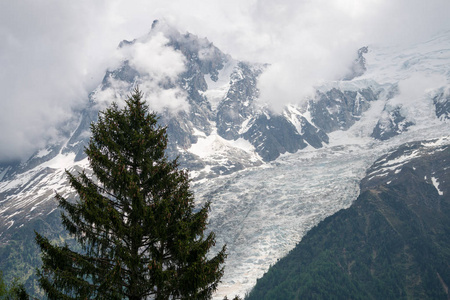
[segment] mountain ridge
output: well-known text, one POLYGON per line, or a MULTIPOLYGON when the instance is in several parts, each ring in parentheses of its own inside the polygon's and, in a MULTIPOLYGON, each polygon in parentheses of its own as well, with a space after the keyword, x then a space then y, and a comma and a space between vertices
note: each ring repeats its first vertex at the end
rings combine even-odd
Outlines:
POLYGON ((449 101, 447 85, 435 86, 429 92, 417 94, 411 103, 402 98, 408 90, 404 83, 411 76, 411 70, 430 70, 441 76, 449 65, 448 36, 418 45, 401 57, 394 50, 371 47, 359 51, 355 62, 359 67, 357 75, 342 81, 326 82, 316 88, 316 93, 311 99, 299 99, 299 103, 287 105, 281 114, 275 113, 259 99, 258 78, 268 65, 239 61, 224 53, 207 40, 188 33, 184 34, 158 21, 147 36, 119 44, 124 58, 118 67, 107 71, 101 83, 89 95, 85 109, 70 120, 71 130, 63 129, 61 140, 37 151, 27 161, 0 165, 0 243, 7 243, 18 230, 34 220, 45 220, 55 213, 54 190, 67 197, 75 196, 67 187, 64 169, 76 172, 89 167, 83 149, 89 139, 89 124, 97 119, 97 112, 113 101, 120 102, 137 85, 144 90, 160 116, 161 125, 166 126, 169 138, 168 156, 178 157, 182 167, 189 170, 198 203, 212 200, 211 227, 218 235, 218 244, 227 243, 231 252, 223 283, 218 294, 244 294, 268 268, 295 246, 305 233, 322 219, 350 205, 359 195, 359 183, 368 167, 380 156, 402 143, 443 136, 448 131, 449 101), (147 57, 155 56, 172 63, 176 72, 152 66, 147 57))

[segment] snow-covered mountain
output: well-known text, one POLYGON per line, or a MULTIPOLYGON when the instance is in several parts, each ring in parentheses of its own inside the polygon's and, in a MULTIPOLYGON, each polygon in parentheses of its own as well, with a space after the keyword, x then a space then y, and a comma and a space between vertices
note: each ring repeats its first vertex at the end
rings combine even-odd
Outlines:
POLYGON ((428 41, 405 48, 364 47, 355 52, 355 62, 351 73, 343 79, 318 86, 316 94, 312 99, 299 99, 299 104, 288 105, 281 114, 273 113, 269 106, 259 100, 258 79, 267 66, 263 64, 239 61, 222 52, 209 41, 188 33, 183 34, 164 23, 155 21, 149 34, 133 41, 123 41, 119 47, 123 57, 120 65, 106 73, 104 79, 89 96, 85 109, 73 117, 79 121, 64 139, 39 150, 25 162, 0 165, 0 242, 5 244, 18 228, 25 226, 30 220, 51 215, 56 208, 55 191, 67 197, 74 195, 67 187, 64 170, 75 172, 89 166, 83 149, 89 138, 89 124, 96 121, 98 111, 113 101, 120 103, 137 84, 142 89, 151 107, 159 113, 161 123, 166 125, 169 138, 168 156, 173 157, 180 155, 181 166, 189 169, 198 203, 211 199, 210 228, 217 233, 218 246, 227 243, 229 251, 226 271, 217 296, 243 294, 249 290, 268 267, 294 247, 306 232, 324 218, 351 204, 359 194, 359 182, 371 164, 390 149, 405 142, 444 137, 442 141, 448 143, 450 110, 450 34, 446 32, 428 41))

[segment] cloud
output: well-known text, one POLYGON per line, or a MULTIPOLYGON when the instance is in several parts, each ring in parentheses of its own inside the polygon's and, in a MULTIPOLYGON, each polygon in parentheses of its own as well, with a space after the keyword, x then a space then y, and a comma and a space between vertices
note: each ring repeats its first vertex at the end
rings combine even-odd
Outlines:
POLYGON ((388 104, 392 107, 400 107, 403 115, 407 117, 407 121, 412 121, 416 124, 422 121, 429 122, 430 119, 436 118, 436 114, 432 99, 442 88, 448 86, 449 80, 442 75, 432 74, 428 74, 420 72, 415 72, 409 77, 399 81, 398 86, 399 94, 390 100, 388 104))
POLYGON ((162 32, 158 32, 142 41, 138 40, 130 47, 126 47, 128 51, 124 58, 128 59, 131 66, 137 70, 140 74, 149 76, 160 82, 165 79, 174 81, 179 74, 185 71, 185 60, 181 52, 166 46, 169 42, 169 40, 162 32))
MULTIPOLYGON (((437 30, 450 30, 450 18, 446 15, 450 8, 449 0, 397 0, 231 0, 227 1, 211 0, 174 1, 151 0, 107 0, 91 1, 23 0, 19 1, 0 1, 0 89, 2 93, 0 115, 0 162, 12 159, 23 159, 47 141, 58 139, 59 130, 73 114, 73 110, 82 107, 87 100, 87 96, 101 80, 106 68, 117 65, 116 48, 122 39, 132 40, 148 33, 154 19, 165 19, 183 32, 188 31, 202 37, 206 37, 223 51, 238 59, 272 64, 261 80, 260 84, 262 100, 271 103, 288 103, 300 101, 310 93, 311 87, 323 80, 331 80, 342 75, 359 47, 379 43, 410 43, 428 38, 437 30)), ((164 98, 171 97, 182 101, 183 95, 173 90, 171 95, 159 95, 164 98)), ((178 66, 174 64, 172 70, 167 70, 168 75, 178 73, 178 66)), ((149 59, 140 58, 149 68, 153 68, 149 59)))
POLYGON ((100 53, 106 57, 109 53, 101 53, 110 47, 106 44, 96 44, 101 31, 107 39, 109 35, 105 29, 109 16, 99 13, 105 7, 101 5, 89 5, 85 2, 31 1, 3 1, 0 5, 0 40, 2 45, 0 49, 0 86, 1 94, 0 127, 2 131, 0 135, 0 161, 25 158, 48 141, 56 141, 59 137, 59 129, 72 117, 72 110, 84 105, 88 92, 100 80, 107 62, 103 60, 103 65, 97 61, 100 53))
POLYGON ((123 62, 127 61, 128 65, 139 73, 139 77, 136 81, 131 83, 112 78, 108 78, 109 84, 108 88, 101 90, 97 90, 94 97, 100 109, 103 109, 113 101, 121 105, 136 85, 143 93, 144 98, 148 103, 151 110, 161 113, 168 109, 172 112, 189 109, 186 92, 175 85, 180 74, 186 70, 185 65, 186 63, 185 58, 181 52, 168 46, 169 38, 161 31, 155 30, 130 44, 124 44, 117 52, 118 61, 123 62))
POLYGON ((443 87, 448 84, 448 79, 442 75, 421 73, 419 72, 415 72, 409 77, 399 82, 398 85, 399 95, 390 100, 391 104, 396 105, 401 105, 414 106, 423 100, 424 97, 430 99, 433 94, 437 92, 438 89, 443 87))
POLYGON ((439 30, 450 29, 450 23, 443 12, 450 10, 450 3, 443 1, 367 1, 347 0, 331 1, 321 0, 296 2, 267 0, 257 2, 254 11, 255 24, 260 28, 266 43, 259 55, 260 59, 272 64, 259 80, 259 87, 261 91, 260 101, 269 103, 275 112, 280 112, 287 103, 300 103, 311 97, 315 87, 326 81, 341 79, 346 75, 352 62, 356 57, 358 48, 365 46, 381 45, 409 44, 427 39, 439 30))

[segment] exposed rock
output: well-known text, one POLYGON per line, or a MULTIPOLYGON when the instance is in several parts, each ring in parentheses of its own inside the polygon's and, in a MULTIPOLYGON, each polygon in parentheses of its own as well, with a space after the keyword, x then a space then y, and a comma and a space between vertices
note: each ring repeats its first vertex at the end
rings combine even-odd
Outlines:
POLYGON ((376 126, 375 127, 371 136, 379 140, 386 140, 402 133, 403 132, 407 131, 408 127, 414 125, 414 123, 405 119, 407 118, 402 115, 401 107, 399 106, 392 108, 387 106, 384 111, 376 126))

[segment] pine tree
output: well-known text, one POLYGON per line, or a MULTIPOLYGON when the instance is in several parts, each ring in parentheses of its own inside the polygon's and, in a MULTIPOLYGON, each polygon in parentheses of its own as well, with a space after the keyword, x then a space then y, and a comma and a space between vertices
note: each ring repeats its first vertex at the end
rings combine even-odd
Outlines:
POLYGON ((107 109, 99 114, 98 122, 91 125, 92 136, 86 151, 94 176, 90 176, 84 171, 77 175, 67 172, 70 185, 78 193, 78 200, 74 203, 60 195, 56 196, 62 209, 62 223, 81 247, 81 251, 74 251, 66 244, 62 246, 53 245, 48 239, 36 233, 36 240, 41 249, 43 265, 37 272, 40 285, 50 299, 209 299, 216 289, 223 272, 223 264, 226 256, 225 246, 213 257, 207 254, 215 242, 214 232, 205 233, 209 207, 209 202, 200 208, 195 208, 193 195, 190 190, 187 171, 178 169, 177 160, 169 160, 165 154, 167 143, 166 129, 157 125, 157 117, 142 100, 142 93, 136 88, 126 102, 125 108, 121 109, 114 103, 107 109))

